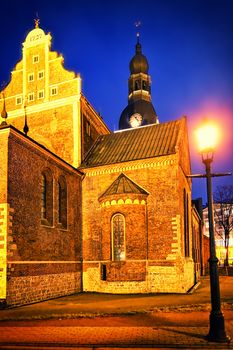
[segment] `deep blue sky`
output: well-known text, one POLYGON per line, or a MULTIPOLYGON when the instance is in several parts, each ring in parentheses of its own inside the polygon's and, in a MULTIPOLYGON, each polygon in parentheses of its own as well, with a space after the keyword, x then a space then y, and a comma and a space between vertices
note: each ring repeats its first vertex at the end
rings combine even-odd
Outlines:
MULTIPOLYGON (((134 53, 136 38, 136 29, 133 25, 137 20, 141 20, 140 36, 143 52, 148 58, 152 83, 152 99, 161 123, 186 115, 188 119, 192 166, 192 173, 203 172, 204 168, 194 147, 193 130, 205 116, 213 117, 220 123, 224 137, 215 155, 214 172, 233 171, 233 139, 232 135, 233 125, 233 0, 115 0, 90 0, 42 1, 5 1, 1 6, 0 18, 1 28, 1 45, 0 82, 9 80, 11 71, 21 56, 21 45, 27 34, 34 26, 33 20, 38 12, 41 28, 52 33, 53 41, 52 50, 61 52, 65 59, 65 67, 81 74, 83 82, 83 92, 96 109, 100 112, 110 129, 117 130, 120 113, 127 104, 127 82, 129 75, 129 62, 134 53)), ((204 196, 205 202, 205 179, 195 179, 193 183, 193 197, 204 196)), ((214 178, 214 189, 221 184, 233 184, 233 177, 214 178)))

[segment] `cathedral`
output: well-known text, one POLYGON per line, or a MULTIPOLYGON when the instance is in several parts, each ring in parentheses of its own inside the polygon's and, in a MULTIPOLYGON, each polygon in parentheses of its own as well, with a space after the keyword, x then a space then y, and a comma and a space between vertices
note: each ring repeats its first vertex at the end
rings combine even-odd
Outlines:
POLYGON ((1 110, 0 140, 1 154, 0 198, 0 304, 7 306, 17 306, 80 292, 125 293, 186 293, 200 279, 202 260, 202 239, 200 215, 191 200, 191 180, 187 177, 191 172, 186 117, 160 124, 151 97, 151 82, 147 58, 143 55, 140 40, 137 36, 135 52, 129 64, 130 74, 128 82, 128 103, 119 118, 119 130, 111 132, 100 115, 94 109, 82 92, 82 80, 80 75, 65 69, 63 56, 51 50, 51 35, 44 32, 36 20, 34 29, 29 32, 22 46, 22 57, 13 70, 10 81, 1 92, 0 106, 1 110))

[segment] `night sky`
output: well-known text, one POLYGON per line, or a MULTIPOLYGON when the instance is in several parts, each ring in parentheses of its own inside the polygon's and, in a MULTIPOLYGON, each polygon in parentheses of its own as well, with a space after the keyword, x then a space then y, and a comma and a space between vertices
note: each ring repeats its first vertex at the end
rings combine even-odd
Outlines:
MULTIPOLYGON (((137 30, 133 24, 140 20, 140 39, 143 51, 149 62, 149 73, 152 79, 152 100, 161 123, 186 115, 188 119, 190 146, 193 173, 204 173, 204 168, 195 146, 193 131, 206 116, 217 121, 222 129, 222 140, 216 152, 213 167, 213 172, 222 172, 233 171, 233 139, 232 135, 233 125, 233 0, 119 0, 113 1, 95 0, 82 1, 76 0, 58 1, 39 1, 4 1, 1 5, 0 16, 1 22, 1 40, 0 83, 9 81, 10 73, 21 58, 21 45, 29 31, 33 29, 37 12, 40 19, 40 26, 46 33, 51 32, 53 38, 52 49, 63 54, 66 68, 81 74, 84 94, 95 108, 100 113, 111 130, 117 130, 120 114, 127 103, 129 68, 129 62, 134 54, 137 30)), ((205 201, 205 179, 194 179, 193 184, 193 197, 202 196, 205 201)), ((212 185, 233 184, 233 176, 214 178, 212 185)))

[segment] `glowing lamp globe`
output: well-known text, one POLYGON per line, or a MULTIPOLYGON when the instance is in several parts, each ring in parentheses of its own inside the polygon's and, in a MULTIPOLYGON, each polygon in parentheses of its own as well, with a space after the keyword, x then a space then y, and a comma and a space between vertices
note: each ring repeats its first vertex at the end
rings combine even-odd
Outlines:
POLYGON ((219 127, 218 129, 217 125, 212 122, 209 121, 204 123, 196 130, 196 135, 198 147, 199 150, 201 154, 214 152, 219 142, 220 136, 219 127))

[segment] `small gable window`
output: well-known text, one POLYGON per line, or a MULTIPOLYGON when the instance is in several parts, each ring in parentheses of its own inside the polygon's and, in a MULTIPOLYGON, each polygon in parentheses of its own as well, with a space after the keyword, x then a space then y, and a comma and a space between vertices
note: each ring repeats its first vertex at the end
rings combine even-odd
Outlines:
POLYGON ((16 105, 18 105, 22 104, 22 96, 17 96, 16 99, 16 105))
POLYGON ((44 71, 39 71, 38 74, 38 79, 43 79, 44 77, 44 71))
POLYGON ((34 81, 34 73, 30 73, 29 75, 28 73, 28 81, 30 82, 34 81))
POLYGON ((58 90, 57 86, 54 86, 53 88, 52 86, 50 92, 52 96, 55 95, 57 95, 58 91, 58 90))
POLYGON ((34 101, 34 93, 29 93, 28 96, 28 101, 30 102, 34 101))
POLYGON ((60 225, 62 225, 63 228, 67 228, 67 186, 66 181, 64 176, 60 176, 58 182, 58 221, 60 225))
POLYGON ((125 250, 125 218, 123 214, 117 213, 112 218, 111 222, 112 240, 112 260, 116 261, 120 261, 125 260, 126 255, 125 250))
POLYGON ((38 99, 40 99, 44 98, 44 90, 40 90, 39 92, 38 90, 38 99))
POLYGON ((39 61, 39 55, 34 55, 33 58, 33 63, 38 63, 39 61))
POLYGON ((51 171, 47 168, 41 175, 41 222, 42 224, 52 226, 53 224, 53 179, 51 171))

